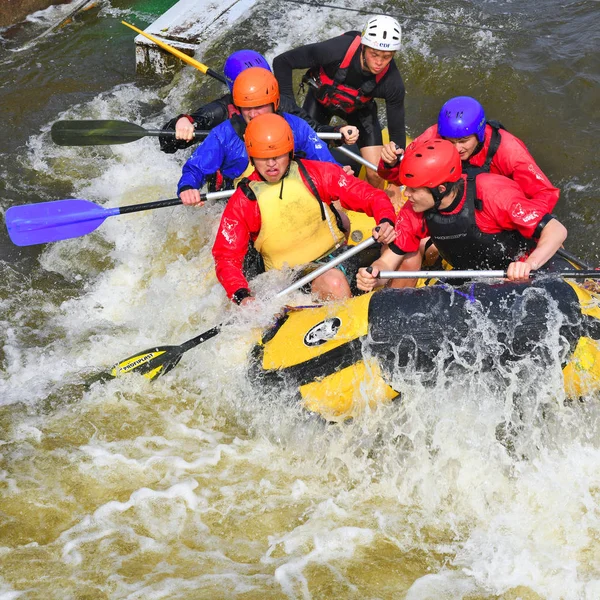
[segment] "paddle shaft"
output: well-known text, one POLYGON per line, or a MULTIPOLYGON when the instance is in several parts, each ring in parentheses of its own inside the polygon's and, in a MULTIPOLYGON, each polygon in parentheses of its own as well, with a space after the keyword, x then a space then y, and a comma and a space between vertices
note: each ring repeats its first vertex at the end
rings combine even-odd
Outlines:
POLYGON ((186 63, 194 67, 224 84, 228 84, 224 76, 218 73, 184 53, 164 42, 128 23, 122 20, 122 24, 123 24, 140 34, 186 63))
MULTIPOLYGON (((433 270, 431 271, 380 271, 376 278, 383 279, 413 279, 417 278, 458 279, 506 278, 508 272, 501 270, 433 270)), ((538 271, 530 273, 530 277, 551 276, 557 276, 575 278, 600 278, 600 270, 571 270, 551 272, 547 271, 538 271)))
MULTIPOLYGON (((348 149, 343 146, 340 146, 335 149, 345 154, 360 164, 364 165, 364 166, 373 170, 373 171, 377 172, 377 168, 374 164, 348 149)), ((321 138, 324 139, 329 139, 327 138, 321 138)), ((334 137, 330 139, 335 139, 334 137)))
MULTIPOLYGON (((183 203, 180 198, 174 198, 170 199, 162 200, 152 202, 125 206, 117 208, 118 212, 114 214, 127 214, 142 211, 178 205, 183 203)), ((206 201, 223 199, 231 196, 235 190, 223 190, 220 191, 201 194, 202 199, 206 201)))
MULTIPOLYGON (((590 264, 583 261, 571 253, 563 249, 559 249, 556 253, 560 256, 571 262, 579 268, 593 271, 593 268, 590 264)), ((343 146, 336 148, 341 152, 367 167, 377 172, 377 168, 374 164, 349 150, 343 146)), ((324 139, 336 139, 334 138, 321 138, 324 139)), ((403 155, 399 157, 401 161, 403 155)), ((425 276, 416 276, 420 278, 425 276)))
MULTIPOLYGON (((160 136, 169 137, 175 137, 176 133, 174 130, 152 129, 145 129, 144 136, 152 136, 156 137, 160 136)), ((211 130, 195 130, 194 133, 194 139, 199 139, 208 136, 211 130)), ((140 137, 138 136, 132 141, 136 141, 140 137)), ((124 138, 127 134, 123 134, 124 138)), ((131 137, 135 137, 133 134, 131 137)))
MULTIPOLYGON (((361 243, 351 248, 335 258, 300 279, 286 288, 277 293, 274 297, 279 298, 299 289, 311 282, 318 277, 353 256, 373 245, 376 241, 372 236, 361 243)), ((209 330, 187 341, 178 347, 182 354, 192 348, 217 335, 225 323, 222 323, 209 330)))
MULTIPOLYGON (((156 136, 175 137, 176 133, 175 130, 153 129, 145 129, 144 131, 146 136, 156 136)), ((320 139, 327 140, 338 140, 342 138, 342 133, 317 133, 317 135, 320 139)), ((194 133, 194 138, 198 138, 205 137, 209 134, 211 130, 196 130, 194 133)), ((356 158, 362 158, 348 150, 349 156, 356 158)), ((131 137, 134 137, 132 133, 131 137)))
POLYGON ((594 269, 590 264, 583 261, 571 253, 561 248, 557 250, 557 254, 563 258, 571 262, 575 265, 581 269, 592 270, 594 269))
POLYGON ((374 244, 376 241, 372 236, 361 243, 351 248, 343 253, 302 278, 278 293, 275 297, 281 297, 286 295, 291 292, 299 289, 319 276, 343 262, 347 259, 355 255, 374 244))

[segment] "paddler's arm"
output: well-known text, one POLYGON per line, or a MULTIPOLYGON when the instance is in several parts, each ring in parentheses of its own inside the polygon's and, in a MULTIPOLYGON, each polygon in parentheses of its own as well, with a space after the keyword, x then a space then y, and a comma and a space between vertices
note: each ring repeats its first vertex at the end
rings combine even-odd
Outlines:
POLYGON ((246 298, 252 297, 248 282, 243 273, 243 263, 252 233, 260 231, 260 214, 257 202, 250 202, 247 198, 239 187, 228 202, 223 213, 212 250, 217 278, 225 290, 228 298, 240 305, 246 298))
POLYGON ((326 142, 320 139, 314 130, 310 127, 306 121, 294 115, 287 113, 282 114, 292 129, 294 138, 294 145, 295 151, 303 153, 307 159, 335 164, 340 166, 332 155, 326 142))
POLYGON ((377 169, 377 174, 383 179, 395 185, 401 185, 399 177, 400 165, 400 161, 404 151, 403 149, 397 146, 395 142, 391 141, 386 144, 382 147, 381 157, 377 169))
POLYGON ((525 281, 529 279, 531 271, 536 270, 542 266, 554 256, 565 240, 567 236, 567 229, 556 218, 552 218, 543 225, 537 246, 524 261, 517 261, 513 262, 508 266, 507 273, 507 279, 514 281, 525 281))
POLYGON ((388 244, 395 240, 394 224, 396 219, 394 208, 385 192, 376 188, 333 165, 305 161, 305 165, 313 178, 318 184, 323 201, 329 203, 338 200, 344 208, 355 211, 364 213, 374 218, 379 228, 373 231, 374 238, 384 244, 388 244))
POLYGON ((380 271, 397 270, 402 263, 405 256, 411 255, 398 255, 389 248, 384 249, 379 259, 373 262, 371 266, 367 268, 360 268, 357 274, 357 284, 359 289, 366 292, 371 291, 375 288, 386 284, 388 280, 376 278, 380 271))
POLYGON ((223 143, 218 137, 218 128, 212 130, 206 138, 202 145, 197 149, 184 165, 182 169, 182 175, 178 183, 177 193, 184 205, 197 205, 202 206, 204 203, 201 199, 199 190, 205 182, 207 176, 212 174, 221 168, 225 158, 225 147, 223 143))
POLYGON ((394 62, 392 62, 388 72, 381 82, 384 86, 383 94, 385 98, 389 138, 391 141, 395 142, 397 146, 404 149, 406 145, 405 110, 405 87, 401 76, 394 62))
POLYGON ((429 236, 422 214, 416 214, 408 202, 400 209, 395 222, 395 240, 383 249, 381 256, 371 266, 373 272, 368 272, 366 268, 360 269, 357 275, 357 282, 360 290, 369 291, 378 286, 383 285, 388 281, 375 278, 381 270, 397 270, 404 261, 418 254, 421 240, 429 236))
POLYGON ((281 95, 294 98, 293 81, 293 69, 308 69, 342 60, 352 40, 346 36, 338 36, 327 40, 294 48, 275 57, 273 61, 273 73, 278 81, 281 95))

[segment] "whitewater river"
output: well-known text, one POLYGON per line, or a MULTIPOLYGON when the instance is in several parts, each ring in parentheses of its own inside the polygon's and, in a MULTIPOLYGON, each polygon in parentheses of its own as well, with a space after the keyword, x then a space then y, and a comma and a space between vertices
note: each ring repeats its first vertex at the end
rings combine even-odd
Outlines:
MULTIPOLYGON (((352 422, 326 425, 297 406, 253 389, 244 375, 254 327, 266 324, 277 307, 272 300, 247 318, 229 304, 215 278, 210 250, 222 204, 196 209, 177 207, 110 218, 92 234, 44 246, 14 247, 1 226, 0 249, 0 599, 257 599, 274 598, 430 599, 600 599, 600 406, 596 397, 565 405, 559 364, 542 370, 524 363, 502 387, 490 376, 443 382, 426 389, 413 382, 404 386, 402 402, 362 412, 352 422), (235 319, 219 336, 186 353, 178 367, 153 383, 134 375, 87 386, 90 377, 133 353, 158 344, 179 344, 234 314, 235 319)), ((415 136, 435 121, 440 105, 452 95, 469 94, 480 98, 488 113, 525 141, 542 168, 563 192, 555 214, 570 228, 566 248, 593 266, 600 262, 597 234, 600 120, 600 8, 597 2, 548 0, 395 2, 387 5, 404 25, 404 47, 397 60, 407 88, 406 108, 409 133, 415 136)), ((0 61, 0 207, 78 197, 109 207, 173 197, 186 152, 165 156, 154 138, 111 147, 58 147, 50 141, 50 125, 60 119, 121 119, 154 127, 221 94, 224 89, 189 67, 169 81, 136 79, 132 32, 119 23, 122 18, 144 28, 172 4, 166 0, 105 0, 28 49, 18 50, 70 9, 68 4, 34 15, 31 20, 1 32, 0 61)), ((360 27, 367 16, 331 8, 318 9, 279 0, 258 1, 246 19, 214 41, 206 40, 199 59, 218 71, 230 51, 250 46, 272 58, 288 48, 360 27)), ((289 283, 282 275, 262 278, 258 285, 266 298, 289 283)))

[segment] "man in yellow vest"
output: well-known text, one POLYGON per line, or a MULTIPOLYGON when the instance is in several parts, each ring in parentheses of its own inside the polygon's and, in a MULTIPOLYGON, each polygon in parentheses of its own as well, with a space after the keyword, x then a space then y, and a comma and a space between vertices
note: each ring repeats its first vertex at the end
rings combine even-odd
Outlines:
MULTIPOLYGON (((293 158, 294 140, 292 131, 286 120, 279 115, 272 113, 258 116, 251 120, 245 132, 245 144, 248 155, 256 170, 241 182, 225 208, 213 248, 217 277, 231 300, 239 304, 246 304, 252 300, 252 294, 242 268, 249 241, 253 241, 255 249, 261 254, 266 270, 297 267, 327 259, 345 245, 346 239, 341 220, 332 203, 338 199, 344 208, 365 213, 374 218, 379 227, 373 231, 374 237, 383 244, 390 244, 395 238, 393 226, 395 215, 393 207, 385 193, 346 173, 336 164, 293 158)), ((343 299, 351 296, 349 278, 339 269, 332 269, 312 281, 312 292, 321 299, 343 299)))

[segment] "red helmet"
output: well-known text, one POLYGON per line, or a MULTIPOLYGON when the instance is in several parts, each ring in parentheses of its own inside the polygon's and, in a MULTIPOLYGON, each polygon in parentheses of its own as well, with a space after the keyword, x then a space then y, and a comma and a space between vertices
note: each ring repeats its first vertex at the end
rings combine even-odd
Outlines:
POLYGON ((420 143, 406 150, 401 162, 400 171, 400 180, 402 184, 412 188, 424 187, 433 188, 445 183, 458 181, 462 172, 460 156, 453 144, 447 140, 435 139, 420 143))
POLYGON ((274 113, 266 113, 258 116, 251 120, 246 129, 244 138, 246 147, 249 157, 256 158, 274 158, 292 152, 294 148, 294 144, 293 133, 290 126, 282 116, 274 113))
POLYGON ((280 101, 280 95, 278 83, 273 73, 261 67, 252 67, 240 73, 236 78, 233 84, 233 102, 235 106, 252 108, 261 106, 272 103, 275 111, 277 111, 280 101))

